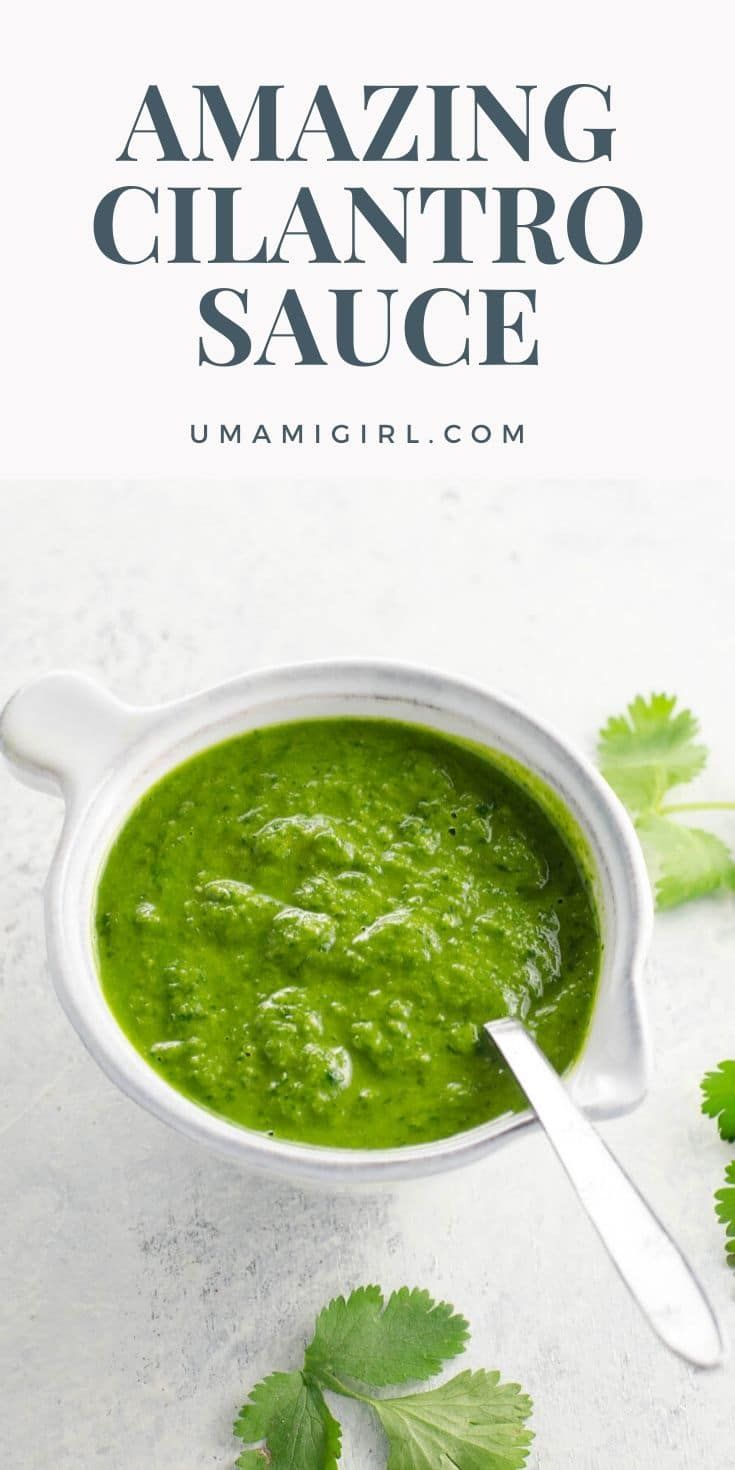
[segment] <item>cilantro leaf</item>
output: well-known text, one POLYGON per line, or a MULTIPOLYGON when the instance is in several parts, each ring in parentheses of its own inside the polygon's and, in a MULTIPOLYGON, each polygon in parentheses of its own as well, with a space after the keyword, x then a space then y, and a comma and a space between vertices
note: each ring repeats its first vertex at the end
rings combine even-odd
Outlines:
POLYGON ((729 1263, 735 1268, 735 1160, 727 1166, 725 1178, 727 1187, 717 1191, 715 1195, 717 1216, 722 1223, 726 1225, 726 1250, 729 1263))
POLYGON ((320 1314, 300 1372, 274 1373, 256 1385, 234 1424, 234 1431, 245 1444, 235 1470, 263 1470, 263 1461, 274 1470, 336 1470, 341 1448, 341 1430, 324 1401, 323 1388, 361 1403, 376 1413, 388 1442, 387 1470, 524 1470, 533 1433, 525 1426, 533 1405, 517 1384, 501 1384, 498 1371, 464 1371, 437 1389, 377 1400, 366 1388, 425 1378, 436 1373, 445 1360, 463 1351, 468 1335, 467 1321, 445 1302, 436 1303, 426 1291, 401 1288, 386 1299, 378 1286, 366 1286, 330 1302, 320 1314))
MULTIPOLYGON (((234 1424, 234 1433, 249 1446, 265 1441, 271 1470, 336 1470, 341 1448, 341 1433, 339 1424, 332 1416, 318 1386, 306 1380, 301 1372, 284 1373, 276 1372, 257 1384, 234 1424)), ((257 1450, 247 1449, 236 1463, 244 1470, 254 1470, 263 1461, 255 1458, 257 1450)))
POLYGON ((379 1287, 371 1285, 354 1290, 348 1298, 336 1297, 318 1316, 313 1338, 305 1353, 305 1366, 311 1372, 337 1373, 364 1384, 379 1387, 426 1379, 439 1372, 444 1362, 462 1352, 468 1337, 468 1324, 448 1303, 436 1303, 425 1290, 403 1288, 392 1293, 386 1303, 379 1287))
POLYGON ((602 773, 634 815, 643 815, 657 810, 664 795, 673 787, 690 781, 705 767, 707 748, 694 742, 700 726, 692 712, 685 709, 675 713, 676 697, 653 693, 648 700, 639 695, 628 705, 627 714, 611 717, 599 736, 598 756, 602 773))
POLYGON ((701 1083, 703 1096, 702 1111, 711 1117, 717 1119, 720 1135, 724 1140, 735 1142, 735 1061, 730 1060, 721 1062, 716 1070, 706 1074, 701 1083))
POLYGON ((664 816, 649 815, 639 820, 637 829, 654 885, 658 907, 667 908, 733 884, 735 877, 735 864, 727 845, 715 835, 701 829, 689 827, 664 816))
POLYGON ((435 1390, 389 1399, 372 1401, 388 1440, 390 1449, 386 1470, 456 1470, 523 1470, 533 1433, 524 1426, 532 1407, 530 1399, 514 1384, 500 1384, 498 1372, 464 1371, 435 1390))

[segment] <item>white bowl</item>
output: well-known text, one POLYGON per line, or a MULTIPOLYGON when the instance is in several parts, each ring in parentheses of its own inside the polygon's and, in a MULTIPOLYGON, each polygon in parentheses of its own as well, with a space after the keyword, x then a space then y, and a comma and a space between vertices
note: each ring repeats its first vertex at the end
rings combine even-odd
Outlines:
POLYGON ((628 816, 606 783, 564 740, 503 697, 436 672, 381 662, 332 661, 271 669, 248 674, 184 700, 150 708, 126 706, 88 678, 69 672, 52 673, 18 690, 0 718, 0 748, 23 780, 62 794, 67 816, 46 887, 46 929, 49 964, 61 1004, 92 1055, 123 1091, 175 1128, 248 1165, 325 1182, 382 1180, 423 1175, 469 1163, 533 1120, 530 1112, 507 1115, 436 1142, 381 1150, 342 1149, 287 1142, 231 1123, 182 1096, 149 1067, 118 1026, 103 996, 95 961, 92 915, 98 878, 110 845, 134 804, 154 781, 194 752, 242 731, 287 720, 339 715, 376 716, 411 721, 472 740, 513 758, 544 782, 575 818, 589 850, 604 944, 601 974, 591 1022, 582 1052, 566 1076, 573 1098, 592 1116, 614 1116, 632 1108, 645 1096, 648 1060, 640 987, 652 916, 651 891, 638 842, 628 816))

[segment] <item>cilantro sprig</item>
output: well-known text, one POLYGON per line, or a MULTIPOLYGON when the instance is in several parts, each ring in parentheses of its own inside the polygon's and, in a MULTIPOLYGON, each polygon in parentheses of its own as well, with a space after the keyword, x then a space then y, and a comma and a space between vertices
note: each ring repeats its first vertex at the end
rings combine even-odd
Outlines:
POLYGON ((726 1167, 725 1178, 725 1186, 715 1193, 716 1207, 717 1218, 726 1226, 726 1241, 725 1248, 729 1264, 735 1268, 735 1160, 726 1167))
POLYGON ((672 790, 692 781, 705 767, 709 751, 698 740, 699 722, 689 709, 677 709, 676 697, 654 692, 647 700, 639 694, 628 706, 626 713, 611 717, 599 733, 598 756, 601 771, 632 814, 651 875, 658 907, 667 908, 735 885, 735 861, 729 847, 718 835, 679 821, 681 813, 735 810, 735 801, 671 802, 666 799, 672 790))
POLYGON ((470 1333, 466 1320, 447 1303, 434 1301, 426 1291, 403 1287, 385 1300, 379 1286, 368 1285, 331 1301, 320 1313, 300 1371, 273 1373, 254 1387, 234 1423, 234 1433, 246 1445, 235 1464, 239 1470, 263 1470, 264 1460, 275 1470, 336 1470, 341 1452, 341 1427, 326 1403, 325 1391, 358 1401, 375 1413, 388 1445, 387 1470, 481 1470, 523 1470, 533 1433, 525 1426, 533 1405, 517 1384, 501 1382, 499 1372, 463 1371, 436 1388, 399 1395, 376 1395, 372 1390, 427 1381, 464 1350, 470 1333))
MULTIPOLYGON (((720 1137, 725 1141, 735 1143, 735 1061, 727 1060, 720 1063, 716 1070, 706 1074, 701 1083, 703 1112, 717 1121, 720 1137)), ((725 1186, 715 1193, 715 1205, 717 1217, 726 1228, 726 1253, 729 1264, 735 1267, 735 1159, 726 1167, 725 1186)))
POLYGON ((703 1113, 717 1120, 721 1138, 725 1141, 735 1142, 735 1061, 729 1060, 720 1063, 715 1071, 707 1073, 701 1083, 703 1113))
MULTIPOLYGON (((639 694, 628 706, 625 713, 611 717, 599 733, 598 756, 601 771, 631 813, 640 838, 659 908, 668 908, 705 895, 735 888, 735 859, 726 842, 713 833, 681 821, 681 815, 698 811, 734 811, 735 801, 669 801, 669 792, 690 782, 704 770, 709 752, 699 740, 699 722, 689 709, 678 709, 676 697, 656 692, 646 699, 639 694)), ((722 1140, 735 1142, 735 1061, 726 1061, 702 1080, 702 1111, 717 1120, 722 1140)), ((735 1267, 735 1160, 726 1169, 725 1187, 715 1193, 716 1214, 726 1228, 726 1251, 729 1262, 735 1267)))

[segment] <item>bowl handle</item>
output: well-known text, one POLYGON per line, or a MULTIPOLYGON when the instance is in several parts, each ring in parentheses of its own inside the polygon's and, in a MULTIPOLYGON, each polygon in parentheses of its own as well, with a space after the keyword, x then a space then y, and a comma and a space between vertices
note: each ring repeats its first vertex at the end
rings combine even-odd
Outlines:
POLYGON ((22 780, 27 784, 61 794, 67 799, 94 785, 106 769, 131 741, 152 723, 154 712, 125 705, 89 677, 73 672, 57 671, 43 676, 23 686, 13 695, 0 716, 0 750, 22 780))

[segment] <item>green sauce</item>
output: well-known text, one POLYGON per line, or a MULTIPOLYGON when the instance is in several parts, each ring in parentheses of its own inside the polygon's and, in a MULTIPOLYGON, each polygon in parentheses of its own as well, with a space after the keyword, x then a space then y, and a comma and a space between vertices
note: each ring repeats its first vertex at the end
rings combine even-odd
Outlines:
POLYGON ((252 731, 199 753, 153 786, 128 818, 107 859, 99 885, 96 920, 99 971, 106 1000, 135 1047, 162 1077, 197 1103, 243 1125, 289 1139, 346 1147, 396 1146, 442 1138, 525 1104, 513 1080, 482 1040, 482 1022, 508 1013, 523 1018, 559 1072, 574 1060, 587 1030, 599 970, 601 938, 579 834, 553 797, 505 759, 421 727, 380 720, 349 718, 299 722, 252 731))

